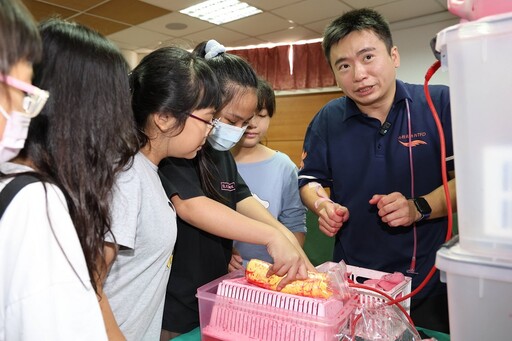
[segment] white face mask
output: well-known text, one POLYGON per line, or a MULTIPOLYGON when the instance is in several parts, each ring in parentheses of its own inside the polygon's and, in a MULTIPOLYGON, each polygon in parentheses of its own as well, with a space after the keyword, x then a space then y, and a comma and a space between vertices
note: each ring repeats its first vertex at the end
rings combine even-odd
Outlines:
POLYGON ((17 111, 12 111, 10 116, 0 104, 0 112, 6 119, 6 125, 0 143, 0 162, 2 163, 10 160, 17 156, 20 150, 23 149, 27 135, 31 118, 24 114, 17 111))
POLYGON ((221 151, 227 151, 236 145, 243 135, 248 126, 245 126, 241 128, 218 121, 208 137, 208 140, 214 149, 221 151))

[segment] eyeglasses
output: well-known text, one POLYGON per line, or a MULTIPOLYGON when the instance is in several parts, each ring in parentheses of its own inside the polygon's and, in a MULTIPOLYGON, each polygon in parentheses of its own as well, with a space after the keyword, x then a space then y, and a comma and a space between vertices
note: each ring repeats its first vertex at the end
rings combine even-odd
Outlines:
POLYGON ((10 76, 4 76, 0 75, 0 81, 2 81, 8 85, 23 92, 24 92, 25 96, 23 100, 23 104, 24 114, 29 117, 32 118, 36 116, 40 113, 46 102, 49 97, 49 92, 41 89, 28 83, 22 81, 10 76))
POLYGON ((213 119, 210 121, 205 120, 199 117, 189 113, 190 114, 186 114, 189 116, 204 123, 208 125, 210 129, 212 129, 217 125, 218 119, 213 119))

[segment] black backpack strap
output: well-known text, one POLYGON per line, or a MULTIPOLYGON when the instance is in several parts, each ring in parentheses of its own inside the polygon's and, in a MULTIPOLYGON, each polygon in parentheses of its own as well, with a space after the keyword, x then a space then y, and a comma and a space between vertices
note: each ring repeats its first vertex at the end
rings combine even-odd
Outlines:
POLYGON ((29 184, 40 181, 38 178, 32 175, 24 174, 17 176, 6 185, 0 193, 0 219, 3 215, 3 214, 12 200, 20 190, 29 184))

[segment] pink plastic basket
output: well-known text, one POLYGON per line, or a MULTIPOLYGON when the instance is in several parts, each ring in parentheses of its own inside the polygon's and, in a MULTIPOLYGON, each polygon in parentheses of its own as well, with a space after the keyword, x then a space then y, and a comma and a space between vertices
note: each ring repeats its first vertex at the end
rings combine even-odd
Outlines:
POLYGON ((286 294, 268 290, 254 286, 246 282, 243 271, 237 271, 222 277, 199 288, 198 293, 202 340, 234 340, 238 341, 255 340, 283 340, 306 341, 337 340, 336 335, 349 326, 350 319, 357 304, 355 296, 344 302, 333 298, 327 299, 318 299, 286 294))
MULTIPOLYGON (((357 294, 345 302, 333 298, 327 299, 317 299, 287 294, 268 290, 254 286, 246 282, 243 271, 237 271, 224 276, 199 288, 197 294, 199 305, 200 321, 202 340, 234 340, 238 341, 261 340, 284 340, 305 341, 338 340, 336 335, 349 329, 353 314, 360 306, 370 307, 388 300, 375 292, 357 288, 357 294)), ((367 279, 379 279, 388 273, 352 266, 346 266, 350 279, 356 283, 362 283, 367 279)), ((404 281, 385 293, 394 298, 399 298, 411 292, 411 279, 407 276, 404 281)), ((338 263, 326 262, 317 267, 319 271, 326 272, 338 263)), ((410 299, 401 303, 409 311, 410 299)))

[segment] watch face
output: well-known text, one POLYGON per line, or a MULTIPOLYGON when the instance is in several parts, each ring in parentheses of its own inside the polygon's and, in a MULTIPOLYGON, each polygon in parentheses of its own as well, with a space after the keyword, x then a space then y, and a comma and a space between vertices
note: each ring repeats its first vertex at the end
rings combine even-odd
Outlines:
POLYGON ((414 202, 418 210, 421 214, 430 214, 431 212, 432 211, 430 206, 426 200, 422 197, 419 197, 414 199, 414 202))

